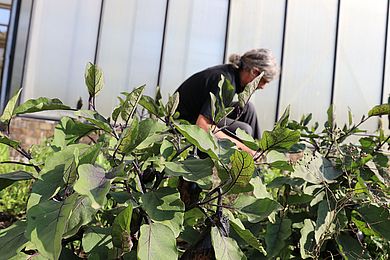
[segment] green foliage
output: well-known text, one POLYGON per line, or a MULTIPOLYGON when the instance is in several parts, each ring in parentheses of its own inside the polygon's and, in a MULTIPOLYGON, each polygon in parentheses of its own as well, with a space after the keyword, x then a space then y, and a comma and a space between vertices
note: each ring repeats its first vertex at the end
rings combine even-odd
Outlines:
MULTIPOLYGON (((26 205, 27 195, 18 207, 23 207, 21 219, 8 228, 0 231, 0 255, 10 259, 25 258, 71 259, 80 256, 92 259, 173 259, 202 255, 218 259, 322 259, 341 256, 347 259, 388 259, 390 251, 390 232, 388 152, 389 137, 381 130, 377 133, 359 137, 358 143, 347 142, 348 138, 364 131, 359 127, 370 118, 388 113, 387 107, 382 105, 373 108, 358 124, 354 124, 350 113, 349 122, 341 128, 336 125, 333 107, 327 109, 328 119, 321 130, 317 122, 311 127, 311 114, 302 117, 300 122, 290 120, 288 107, 273 129, 265 132, 259 141, 240 130, 236 134, 247 146, 258 151, 258 159, 236 148, 232 142, 218 139, 211 133, 177 118, 178 93, 170 97, 165 105, 158 90, 155 98, 143 96, 144 85, 122 95, 110 118, 106 118, 96 111, 94 104, 96 95, 103 90, 103 72, 93 64, 88 64, 85 79, 90 98, 88 110, 75 111, 74 116, 61 118, 52 137, 44 144, 24 151, 21 140, 13 140, 6 130, 0 137, 1 148, 14 149, 25 157, 27 167, 18 163, 0 163, 1 204, 12 197, 3 194, 13 188, 22 190, 25 184, 33 182, 26 205), (137 116, 140 106, 149 112, 150 118, 137 116)), ((15 115, 55 109, 70 109, 56 99, 37 98, 16 107, 19 92, 10 101, 1 119, 2 125, 8 125, 15 115)), ((222 77, 219 86, 219 93, 211 94, 214 123, 223 118, 232 110, 230 104, 235 94, 233 85, 222 77)), ((260 76, 238 97, 241 107, 245 106, 260 80, 260 76)), ((4 155, 1 162, 10 160, 4 155)))

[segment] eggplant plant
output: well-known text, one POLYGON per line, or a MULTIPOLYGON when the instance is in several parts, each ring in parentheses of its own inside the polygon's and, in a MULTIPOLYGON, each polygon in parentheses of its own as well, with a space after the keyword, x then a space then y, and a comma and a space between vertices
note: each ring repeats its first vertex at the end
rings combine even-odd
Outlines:
MULTIPOLYGON (((100 114, 95 107, 96 96, 104 87, 103 73, 96 65, 88 63, 85 76, 89 97, 87 110, 73 109, 57 99, 41 98, 29 100, 17 106, 20 91, 9 101, 0 119, 2 129, 0 142, 16 150, 26 158, 25 164, 33 166, 34 172, 19 171, 0 174, 0 188, 16 185, 18 181, 30 179, 34 181, 26 208, 26 216, 0 232, 0 256, 5 259, 288 259, 321 259, 330 258, 361 259, 388 259, 390 237, 388 149, 389 137, 380 130, 377 135, 366 135, 360 138, 358 143, 347 143, 348 137, 362 132, 361 125, 370 118, 390 114, 389 104, 377 105, 357 125, 352 122, 340 129, 335 122, 332 107, 328 111, 328 120, 321 131, 316 124, 309 126, 312 115, 304 116, 300 122, 289 120, 288 108, 271 131, 265 131, 259 141, 240 130, 236 136, 250 148, 258 151, 257 159, 238 149, 231 141, 215 139, 213 134, 179 119, 176 110, 179 97, 175 94, 164 104, 159 90, 154 98, 143 95, 145 85, 120 94, 118 105, 108 118, 100 114), (45 151, 45 158, 34 157, 28 149, 23 148, 22 141, 10 139, 8 128, 14 116, 47 110, 72 110, 74 115, 60 119, 45 151)), ((235 95, 231 84, 221 77, 219 96, 211 95, 213 120, 217 123, 233 109, 228 105, 235 95)), ((249 84, 238 98, 241 106, 245 105, 255 89, 249 84)))

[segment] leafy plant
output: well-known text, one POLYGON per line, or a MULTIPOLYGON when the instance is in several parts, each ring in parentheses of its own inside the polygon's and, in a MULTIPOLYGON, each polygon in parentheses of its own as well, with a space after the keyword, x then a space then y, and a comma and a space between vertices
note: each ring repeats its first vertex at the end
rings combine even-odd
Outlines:
MULTIPOLYGON (((369 112, 369 116, 356 125, 351 122, 340 130, 335 123, 332 108, 328 110, 329 118, 322 131, 316 125, 309 127, 311 115, 304 117, 300 122, 290 121, 288 108, 271 131, 266 131, 259 141, 241 131, 236 134, 248 147, 258 151, 258 158, 253 158, 245 152, 238 150, 229 140, 217 140, 212 133, 178 119, 175 112, 178 101, 177 93, 168 99, 167 104, 163 104, 159 90, 155 98, 143 95, 144 86, 139 87, 119 98, 119 103, 108 119, 95 110, 95 96, 103 87, 103 74, 97 66, 89 64, 85 73, 91 110, 76 110, 73 117, 65 117, 60 120, 48 145, 32 152, 24 150, 18 141, 10 138, 7 126, 15 115, 53 109, 71 109, 57 99, 41 98, 16 106, 18 95, 11 99, 1 119, 5 130, 0 137, 0 142, 18 151, 34 166, 27 173, 34 180, 26 209, 26 217, 16 222, 10 227, 0 231, 0 254, 6 258, 28 259, 35 256, 44 259, 74 258, 125 259, 215 259, 325 258, 341 256, 347 259, 389 258, 389 188, 387 148, 389 138, 380 130, 378 135, 368 135, 360 138, 357 144, 345 142, 352 134, 361 133, 360 126, 369 118, 390 113, 387 105, 378 106, 369 112), (149 118, 138 115, 140 105, 149 112, 149 118)), ((232 109, 228 106, 234 94, 231 84, 222 77, 219 87, 221 95, 212 96, 214 123, 226 116, 232 109)), ((0 186, 15 181, 26 175, 19 172, 8 172, 0 181, 0 186)), ((243 107, 253 92, 253 85, 248 85, 239 99, 243 107)))

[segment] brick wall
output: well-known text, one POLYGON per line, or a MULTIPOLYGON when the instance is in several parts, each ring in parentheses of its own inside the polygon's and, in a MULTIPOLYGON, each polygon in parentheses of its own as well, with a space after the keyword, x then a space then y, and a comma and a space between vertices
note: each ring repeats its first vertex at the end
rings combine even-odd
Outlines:
MULTIPOLYGON (((21 141, 21 144, 24 149, 28 149, 31 145, 40 143, 47 138, 52 136, 54 132, 54 128, 57 123, 56 121, 31 118, 21 117, 17 117, 11 120, 10 131, 10 137, 15 140, 21 141)), ((16 151, 12 150, 11 157, 15 159, 22 159, 16 151)))

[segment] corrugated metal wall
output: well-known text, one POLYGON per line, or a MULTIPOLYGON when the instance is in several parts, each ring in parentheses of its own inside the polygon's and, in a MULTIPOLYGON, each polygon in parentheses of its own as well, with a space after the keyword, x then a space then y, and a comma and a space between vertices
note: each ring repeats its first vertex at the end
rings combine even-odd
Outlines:
MULTIPOLYGON (((349 107, 358 119, 374 105, 387 101, 390 90, 388 47, 389 0, 182 0, 65 0, 30 0, 31 18, 25 63, 24 67, 13 71, 13 87, 24 85, 23 100, 39 96, 58 97, 68 104, 75 104, 80 96, 87 100, 83 77, 85 65, 89 61, 95 61, 105 72, 106 86, 98 99, 98 106, 106 115, 116 103, 116 97, 122 91, 126 91, 143 84, 147 84, 147 94, 153 95, 156 86, 160 85, 165 96, 172 93, 182 81, 193 73, 210 66, 224 62, 231 53, 242 53, 250 49, 262 47, 272 49, 282 68, 281 77, 273 82, 264 90, 257 93, 254 98, 263 130, 272 128, 274 121, 283 111, 287 105, 291 105, 292 118, 299 119, 302 114, 313 113, 314 120, 322 122, 326 119, 326 110, 331 103, 335 105, 339 123, 346 121, 349 107)), ((376 122, 372 121, 370 127, 374 129, 376 122)))

